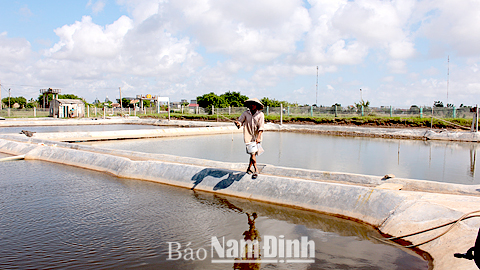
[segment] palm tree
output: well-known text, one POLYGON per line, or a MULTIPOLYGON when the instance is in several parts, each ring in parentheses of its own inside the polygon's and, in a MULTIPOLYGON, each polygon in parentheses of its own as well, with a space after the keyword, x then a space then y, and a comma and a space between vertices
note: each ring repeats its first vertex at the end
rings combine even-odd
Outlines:
POLYGON ((363 99, 358 103, 355 103, 356 108, 360 109, 361 107, 368 108, 370 104, 370 102, 368 101, 365 102, 363 99))

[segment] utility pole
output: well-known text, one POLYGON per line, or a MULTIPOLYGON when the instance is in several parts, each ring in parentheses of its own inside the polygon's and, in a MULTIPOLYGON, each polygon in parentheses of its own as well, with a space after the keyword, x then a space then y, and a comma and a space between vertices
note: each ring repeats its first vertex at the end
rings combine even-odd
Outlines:
POLYGON ((317 70, 316 85, 316 101, 315 103, 318 108, 318 67, 317 65, 317 70))
POLYGON ((449 55, 447 61, 448 62, 447 67, 447 98, 446 107, 448 107, 448 98, 449 82, 449 55))
POLYGON ((123 111, 122 98, 121 86, 120 88, 119 86, 120 98, 120 102, 119 102, 121 107, 121 111, 123 111))
POLYGON ((8 109, 8 117, 10 117, 10 109, 11 111, 10 106, 10 100, 11 94, 11 90, 9 87, 9 93, 8 104, 9 102, 8 109))

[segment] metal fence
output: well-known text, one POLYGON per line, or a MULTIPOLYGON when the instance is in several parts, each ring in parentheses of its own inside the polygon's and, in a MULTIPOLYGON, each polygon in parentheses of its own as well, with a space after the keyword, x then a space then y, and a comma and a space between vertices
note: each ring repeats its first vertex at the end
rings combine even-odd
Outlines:
POLYGON ((49 115, 49 109, 28 108, 22 109, 18 109, 10 108, 12 109, 5 108, 0 110, 0 117, 4 117, 5 118, 9 117, 14 118, 23 118, 44 117, 48 117, 49 115))
MULTIPOLYGON (((158 113, 156 108, 152 107, 148 107, 143 109, 144 110, 140 110, 140 108, 109 108, 107 107, 103 108, 93 107, 87 106, 86 110, 85 117, 100 117, 123 116, 134 116, 149 115, 153 114, 158 113)), ((167 111, 166 111, 162 111, 160 112, 167 113, 167 111)))
MULTIPOLYGON (((283 116, 288 117, 288 116, 323 117, 343 117, 366 116, 414 117, 425 118, 433 117, 440 118, 460 118, 469 119, 473 118, 474 113, 467 107, 458 108, 450 107, 421 107, 423 108, 413 107, 408 109, 391 107, 367 107, 363 108, 349 107, 325 107, 304 106, 300 107, 288 107, 284 108, 276 107, 266 107, 262 110, 266 116, 273 115, 280 115, 283 111, 283 116)), ((154 107, 147 107, 142 110, 139 108, 100 108, 87 106, 86 110, 85 117, 100 117, 123 116, 136 116, 149 115, 161 113, 169 113, 165 109, 161 111, 154 107)), ((181 107, 179 108, 170 108, 170 112, 185 114, 197 114, 202 115, 215 114, 227 116, 240 114, 247 109, 243 107, 217 108, 198 108, 181 107)), ((5 108, 0 111, 0 117, 22 118, 33 117, 49 117, 49 109, 27 108, 29 109, 9 109, 5 108)))
MULTIPOLYGON (((342 117, 365 116, 379 116, 402 117, 414 117, 425 118, 429 117, 444 118, 473 118, 474 113, 467 107, 458 108, 452 107, 423 107, 421 108, 415 107, 408 109, 389 107, 366 107, 362 108, 350 107, 326 107, 304 106, 302 107, 288 107, 284 108, 276 107, 265 107, 263 111, 265 115, 280 115, 283 110, 283 116, 330 117, 342 117)), ((239 114, 246 110, 246 108, 240 108, 222 108, 214 109, 214 114, 228 115, 233 114, 239 114)), ((210 110, 206 110, 202 113, 211 113, 211 109, 210 110)))

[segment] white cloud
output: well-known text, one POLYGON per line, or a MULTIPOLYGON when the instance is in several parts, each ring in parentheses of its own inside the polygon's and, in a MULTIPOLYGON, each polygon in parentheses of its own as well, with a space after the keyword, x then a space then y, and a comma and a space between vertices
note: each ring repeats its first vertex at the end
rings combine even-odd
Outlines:
POLYGON ((26 40, 22 38, 7 38, 7 32, 2 32, 4 33, 0 33, 0 66, 7 68, 17 64, 22 63, 29 59, 32 55, 31 47, 30 43, 26 40))
POLYGON ((87 2, 87 7, 91 7, 94 14, 98 14, 99 12, 103 11, 104 8, 106 3, 105 2, 104 0, 98 0, 94 3, 92 3, 92 0, 89 0, 88 4, 87 2))
POLYGON ((391 58, 396 59, 407 59, 413 57, 415 53, 414 45, 412 42, 406 41, 401 41, 397 42, 391 42, 389 45, 389 54, 391 58))
POLYGON ((283 75, 288 73, 287 68, 288 67, 282 66, 268 66, 268 67, 261 69, 257 70, 253 76, 252 75, 252 79, 258 86, 263 87, 271 87, 276 85, 280 80, 282 75, 283 75))
POLYGON ((368 51, 366 47, 356 42, 346 45, 344 40, 340 40, 330 46, 327 50, 327 56, 330 61, 328 62, 338 65, 350 65, 359 64, 367 54, 368 51))
POLYGON ((46 56, 58 59, 73 59, 78 60, 91 57, 98 58, 110 58, 115 57, 119 54, 124 36, 132 27, 132 22, 128 17, 124 16, 121 17, 111 25, 107 25, 105 28, 92 22, 92 18, 85 15, 79 23, 78 21, 71 25, 67 25, 54 30, 60 39, 51 49, 46 52, 46 56))
MULTIPOLYGON (((33 77, 34 70, 32 70, 31 65, 35 60, 35 53, 31 51, 31 45, 25 38, 9 38, 7 33, 5 32, 0 33, 0 77, 2 85, 2 96, 5 97, 5 90, 11 88, 10 84, 20 82, 24 84, 27 82, 30 84, 36 83, 37 79, 34 75, 33 77)), ((14 96, 19 96, 30 97, 35 96, 36 92, 31 89, 13 87, 11 94, 14 96)))
POLYGON ((132 15, 132 18, 135 24, 140 24, 146 20, 158 14, 163 15, 163 5, 169 1, 159 0, 148 0, 144 1, 130 0, 117 0, 117 3, 121 5, 126 6, 132 15))
POLYGON ((297 89, 292 92, 295 94, 302 94, 302 96, 305 92, 305 90, 302 86, 302 88, 297 89))
POLYGON ((21 16, 23 21, 24 20, 28 20, 31 16, 32 18, 33 14, 31 10, 29 9, 28 5, 24 5, 23 7, 19 9, 19 13, 21 16))
POLYGON ((298 57, 298 63, 309 64, 319 64, 328 63, 334 65, 356 65, 364 61, 368 54, 375 50, 381 55, 382 49, 387 57, 393 59, 408 59, 415 56, 415 45, 408 30, 410 26, 409 19, 415 6, 415 0, 406 1, 324 1, 310 1, 312 7, 309 11, 313 24, 305 38, 305 51, 300 53, 298 57))
MULTIPOLYGON (((446 54, 451 56, 451 76, 450 80, 452 96, 473 100, 466 95, 476 95, 480 57, 480 33, 475 29, 480 22, 480 5, 477 1, 395 0, 390 1, 370 0, 309 0, 307 5, 301 0, 274 1, 266 0, 227 1, 223 0, 142 0, 118 0, 119 10, 127 10, 128 14, 112 19, 112 24, 100 25, 88 15, 77 21, 69 22, 54 30, 59 40, 43 52, 33 52, 27 39, 7 37, 6 33, 0 34, 0 70, 2 79, 28 77, 31 81, 85 90, 85 94, 103 91, 113 97, 120 86, 125 86, 125 93, 162 91, 177 96, 172 98, 190 98, 213 91, 220 94, 228 90, 280 99, 291 98, 303 104, 310 103, 315 94, 316 67, 325 80, 320 83, 322 102, 350 104, 358 100, 358 88, 370 89, 372 105, 387 102, 412 102, 405 96, 412 95, 419 98, 418 104, 428 103, 446 88, 445 65, 446 54), (187 94, 192 97, 180 97, 187 94)), ((104 0, 90 0, 86 6, 99 16, 106 16, 104 0)))
POLYGON ((382 79, 383 82, 388 82, 390 83, 394 81, 395 79, 395 77, 393 76, 387 76, 383 78, 382 79))
POLYGON ((480 43, 480 33, 477 26, 480 25, 480 18, 478 15, 480 12, 480 2, 475 0, 454 1, 442 0, 430 0, 424 2, 422 8, 428 18, 424 21, 420 30, 421 34, 429 38, 434 42, 448 45, 448 47, 443 47, 443 50, 453 49, 458 55, 465 56, 477 56, 480 52, 480 47, 476 45, 480 43))
POLYGON ((307 10, 302 6, 302 2, 297 0, 282 1, 281 5, 275 1, 244 1, 240 2, 230 1, 177 1, 173 4, 175 8, 181 9, 181 14, 191 29, 190 34, 194 37, 211 52, 223 53, 239 61, 245 62, 246 65, 271 61, 285 53, 293 53, 296 47, 295 43, 308 28, 310 23, 307 10))
POLYGON ((427 76, 434 76, 439 74, 439 70, 435 67, 431 67, 423 71, 423 74, 427 76))
POLYGON ((406 64, 404 61, 400 60, 390 60, 387 64, 387 66, 389 69, 391 73, 399 74, 403 74, 407 72, 406 65, 406 64))
POLYGON ((475 63, 471 66, 471 70, 475 73, 477 73, 479 71, 479 67, 478 67, 477 63, 475 63))
POLYGON ((151 76, 172 75, 170 79, 178 78, 191 73, 196 64, 200 60, 188 38, 178 39, 166 30, 162 21, 157 18, 153 21, 145 21, 136 26, 130 18, 123 16, 111 24, 103 27, 92 22, 91 17, 85 16, 80 20, 71 25, 66 25, 55 30, 60 39, 51 49, 46 52, 46 62, 55 60, 60 61, 67 61, 63 64, 79 70, 85 70, 85 77, 96 77, 106 73, 121 74, 128 74, 146 77, 151 76))

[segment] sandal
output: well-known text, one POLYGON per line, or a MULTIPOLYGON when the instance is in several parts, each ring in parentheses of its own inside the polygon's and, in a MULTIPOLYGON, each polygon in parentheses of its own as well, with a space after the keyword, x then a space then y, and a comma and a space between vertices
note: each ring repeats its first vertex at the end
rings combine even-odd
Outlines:
POLYGON ((254 174, 253 172, 252 179, 256 179, 258 177, 258 173, 255 172, 254 174))
POLYGON ((254 172, 249 169, 247 169, 246 173, 248 174, 252 174, 254 172))

